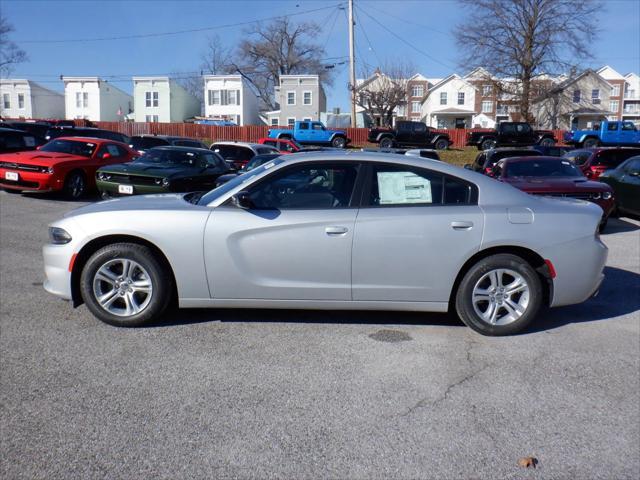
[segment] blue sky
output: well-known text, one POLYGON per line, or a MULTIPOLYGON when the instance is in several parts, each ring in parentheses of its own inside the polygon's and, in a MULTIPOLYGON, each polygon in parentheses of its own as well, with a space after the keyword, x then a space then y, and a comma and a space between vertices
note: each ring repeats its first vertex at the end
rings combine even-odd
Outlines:
MULTIPOLYGON (((231 47, 243 38, 243 27, 239 26, 167 36, 121 40, 54 43, 47 41, 126 36, 212 27, 319 9, 323 10, 294 16, 296 20, 313 20, 324 26, 320 44, 326 44, 326 57, 339 57, 348 55, 346 12, 331 8, 342 0, 274 0, 174 1, 168 0, 128 1, 0 0, 1 13, 16 27, 12 37, 29 55, 29 62, 18 66, 12 76, 18 78, 29 78, 55 90, 62 90, 59 75, 84 75, 119 76, 110 80, 125 91, 132 91, 132 75, 165 74, 178 71, 198 72, 208 36, 216 33, 231 47)), ((465 67, 460 65, 452 27, 466 18, 455 0, 355 0, 357 16, 356 38, 358 73, 364 63, 373 67, 381 63, 402 59, 412 62, 426 77, 442 77, 454 72, 465 73, 465 67), (423 52, 419 53, 387 31, 365 14, 373 17, 397 35, 423 52)), ((600 19, 601 35, 592 47, 593 57, 585 66, 596 67, 606 63, 623 74, 640 70, 640 0, 606 0, 600 19)), ((339 107, 348 110, 347 65, 337 65, 334 87, 327 88, 328 108, 339 107)))

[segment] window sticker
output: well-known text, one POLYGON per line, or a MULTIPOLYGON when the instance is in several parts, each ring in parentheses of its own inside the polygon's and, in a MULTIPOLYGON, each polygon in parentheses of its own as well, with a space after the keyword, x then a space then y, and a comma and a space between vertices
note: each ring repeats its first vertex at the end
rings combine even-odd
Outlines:
POLYGON ((379 191, 380 205, 393 204, 432 203, 432 197, 431 182, 427 179, 410 172, 377 172, 378 188, 379 191))

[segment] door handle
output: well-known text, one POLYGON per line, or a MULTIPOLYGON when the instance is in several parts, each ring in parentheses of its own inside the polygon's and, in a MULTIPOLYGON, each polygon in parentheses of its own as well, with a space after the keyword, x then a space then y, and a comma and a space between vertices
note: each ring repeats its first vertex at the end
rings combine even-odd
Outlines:
POLYGON ((451 223, 451 227, 455 230, 470 230, 473 226, 473 222, 469 221, 452 221, 451 223))
POLYGON ((325 233, 328 235, 333 236, 337 236, 346 234, 348 231, 348 227, 336 226, 325 227, 325 233))

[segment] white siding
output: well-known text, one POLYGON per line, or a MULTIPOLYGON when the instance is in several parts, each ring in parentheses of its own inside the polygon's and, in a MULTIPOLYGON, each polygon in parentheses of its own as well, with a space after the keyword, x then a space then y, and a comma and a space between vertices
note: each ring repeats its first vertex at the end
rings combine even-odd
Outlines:
POLYGON ((239 125, 257 125, 261 123, 259 118, 258 105, 258 98, 254 91, 240 75, 209 75, 204 77, 204 92, 205 116, 209 118, 220 119, 227 119, 235 122, 239 125), (210 102, 210 91, 220 92, 220 97, 229 95, 236 96, 240 100, 233 104, 214 104, 210 102), (221 93, 223 92, 239 92, 237 93, 221 93))
POLYGON ((0 116, 8 118, 43 119, 59 119, 64 118, 64 96, 60 93, 45 88, 29 80, 17 79, 4 79, 0 81, 0 116), (4 95, 8 95, 10 102, 10 108, 4 109, 4 95), (23 95, 23 108, 19 108, 19 96, 23 95))
POLYGON ((133 109, 133 98, 126 93, 110 84, 95 77, 80 78, 76 77, 63 77, 65 88, 65 110, 67 119, 84 118, 95 121, 122 121, 127 114, 133 109), (85 107, 82 95, 87 93, 87 104, 85 107), (81 101, 78 105, 76 94, 81 93, 81 101), (117 115, 120 109, 121 115, 117 115))

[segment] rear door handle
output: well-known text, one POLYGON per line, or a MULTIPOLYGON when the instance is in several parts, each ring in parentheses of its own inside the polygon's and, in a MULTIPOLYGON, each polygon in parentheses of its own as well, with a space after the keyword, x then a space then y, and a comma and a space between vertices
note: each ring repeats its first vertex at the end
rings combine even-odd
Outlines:
POLYGON ((325 232, 327 235, 334 236, 343 235, 347 233, 348 232, 348 228, 347 227, 339 226, 330 226, 325 228, 325 232))
POLYGON ((469 221, 455 221, 451 222, 451 227, 455 230, 470 230, 473 226, 473 222, 469 221))

